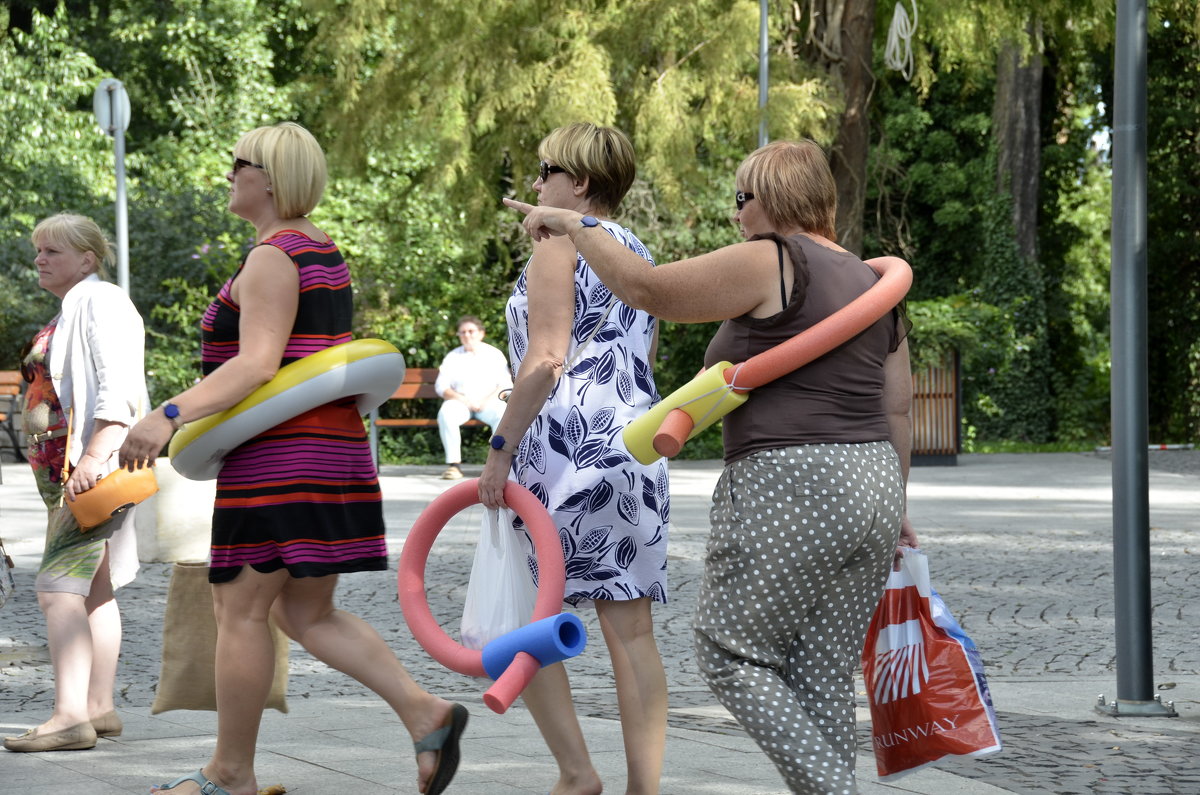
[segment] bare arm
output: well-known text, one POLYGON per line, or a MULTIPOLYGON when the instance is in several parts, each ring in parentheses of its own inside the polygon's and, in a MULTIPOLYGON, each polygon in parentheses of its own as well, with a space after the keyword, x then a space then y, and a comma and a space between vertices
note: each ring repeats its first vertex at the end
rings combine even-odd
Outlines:
POLYGON ((888 355, 884 363, 884 404, 891 440, 900 459, 903 478, 907 484, 911 459, 912 432, 911 411, 913 386, 910 366, 908 342, 906 338, 900 344, 896 351, 888 355))
MULTIPOLYGON (((529 306, 529 335, 527 352, 520 365, 503 417, 494 431, 512 445, 518 443, 539 413, 562 372, 569 347, 574 316, 574 276, 577 251, 566 237, 554 237, 537 242, 527 270, 527 283, 529 306)), ((513 456, 509 452, 491 449, 479 485, 480 500, 488 508, 504 506, 503 491, 513 456)))
POLYGON ((775 244, 766 240, 735 244, 694 258, 653 266, 600 227, 582 227, 578 212, 545 206, 535 206, 505 198, 505 205, 527 214, 524 226, 535 242, 566 235, 604 283, 625 303, 663 319, 679 322, 704 322, 727 319, 753 313, 765 304, 778 310, 778 257, 775 244))
MULTIPOLYGON (((239 353, 198 383, 169 401, 178 406, 182 420, 190 422, 230 408, 271 379, 278 369, 295 321, 299 296, 299 277, 295 266, 286 254, 273 246, 260 246, 251 252, 234 286, 233 298, 240 305, 239 332, 239 353)), ((172 425, 159 408, 134 426, 121 449, 121 464, 131 468, 141 462, 152 461, 173 433, 172 425)))
POLYGON ((125 424, 95 418, 93 431, 86 448, 75 467, 71 469, 66 485, 66 493, 69 500, 74 501, 77 494, 90 490, 100 478, 100 473, 113 454, 120 446, 128 428, 125 424))
MULTIPOLYGON (((907 339, 904 339, 896 350, 887 357, 884 364, 884 407, 888 421, 890 439, 899 456, 903 481, 906 487, 908 482, 911 460, 912 433, 911 410, 913 388, 907 339)), ((901 547, 917 548, 920 544, 907 515, 907 497, 905 497, 900 536, 897 546, 897 566, 901 547)))

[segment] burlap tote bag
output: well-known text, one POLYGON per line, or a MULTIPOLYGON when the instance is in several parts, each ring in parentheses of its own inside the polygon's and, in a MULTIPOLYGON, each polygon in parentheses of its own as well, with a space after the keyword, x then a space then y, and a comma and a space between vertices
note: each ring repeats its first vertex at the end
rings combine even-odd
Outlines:
MULTIPOLYGON (((211 590, 207 577, 208 563, 176 563, 172 574, 164 617, 162 663, 156 694, 151 710, 152 714, 173 710, 216 710, 215 681, 215 657, 216 627, 211 590)), ((288 667, 288 637, 271 621, 272 634, 275 644, 275 673, 266 706, 287 714, 286 694, 288 667)))

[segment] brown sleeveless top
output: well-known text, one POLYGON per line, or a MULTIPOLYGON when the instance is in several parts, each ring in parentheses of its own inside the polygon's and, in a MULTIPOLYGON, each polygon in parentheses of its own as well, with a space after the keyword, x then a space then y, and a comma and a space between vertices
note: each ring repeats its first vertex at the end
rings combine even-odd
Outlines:
MULTIPOLYGON (((883 403, 884 361, 889 353, 895 351, 906 334, 899 310, 894 310, 865 331, 824 356, 779 379, 750 392, 747 402, 722 420, 726 464, 760 451, 805 444, 830 443, 855 443, 888 440, 890 435, 883 403)), ((791 262, 796 282, 791 301, 781 312, 767 318, 740 317, 724 321, 708 345, 705 360, 706 367, 724 360, 736 364, 783 342, 832 314, 870 288, 879 276, 856 255, 827 248, 800 234, 790 239, 788 249, 802 252, 806 262, 791 262)))

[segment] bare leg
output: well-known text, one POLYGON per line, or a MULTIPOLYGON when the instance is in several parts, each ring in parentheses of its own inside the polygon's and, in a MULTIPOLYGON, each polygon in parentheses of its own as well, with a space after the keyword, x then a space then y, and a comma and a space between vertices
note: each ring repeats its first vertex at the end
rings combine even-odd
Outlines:
POLYGON ((112 592, 107 549, 93 579, 91 590, 84 602, 91 636, 92 656, 91 671, 87 694, 87 708, 89 719, 97 718, 114 709, 113 698, 117 666, 122 638, 122 624, 119 608, 112 592))
POLYGON ((560 662, 541 669, 521 694, 559 768, 559 778, 552 791, 552 795, 595 795, 603 790, 598 774, 593 767, 575 711, 565 666, 560 662))
POLYGON ((55 706, 51 717, 37 728, 39 733, 49 733, 69 728, 88 721, 88 687, 92 665, 92 646, 84 596, 62 592, 38 592, 38 601, 46 619, 48 643, 55 680, 55 706))
MULTIPOLYGON (((350 676, 383 698, 401 719, 415 742, 441 727, 453 704, 425 691, 414 681, 387 644, 372 626, 355 615, 336 609, 332 600, 338 577, 332 575, 317 578, 289 579, 273 609, 274 619, 284 631, 327 665, 350 676)), ((434 770, 436 755, 431 751, 418 756, 418 789, 422 791, 434 770)))
MULTIPOLYGON (((214 609, 217 626, 216 657, 215 661, 218 734, 214 754, 203 770, 208 778, 234 795, 256 795, 258 790, 254 772, 254 762, 258 731, 274 673, 274 644, 267 621, 272 604, 289 579, 286 569, 263 575, 246 565, 233 581, 213 586, 214 609)), ((199 792, 195 782, 185 782, 174 789, 157 791, 183 794, 199 792)))
POLYGON ((615 678, 627 764, 627 795, 648 795, 659 792, 665 750, 667 717, 667 687, 664 667, 654 638, 650 599, 643 598, 629 601, 596 601, 595 605, 612 662, 615 678))

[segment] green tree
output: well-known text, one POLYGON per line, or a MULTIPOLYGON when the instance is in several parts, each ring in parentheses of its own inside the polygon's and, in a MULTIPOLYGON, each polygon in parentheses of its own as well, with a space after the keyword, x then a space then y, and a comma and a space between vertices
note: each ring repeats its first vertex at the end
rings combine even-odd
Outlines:
POLYGON ((1194 3, 1177 0, 1152 1, 1148 27, 1148 183, 1148 334, 1151 438, 1156 441, 1200 441, 1200 192, 1200 12, 1194 3))
POLYGON ((67 210, 95 216, 111 229, 111 216, 105 217, 102 197, 96 194, 111 169, 111 149, 100 132, 90 110, 90 95, 101 73, 92 58, 72 45, 62 9, 51 19, 32 12, 30 30, 9 27, 7 9, 0 9, 0 77, 7 89, 0 93, 0 220, 0 276, 7 288, 0 292, 0 368, 15 368, 18 348, 56 314, 56 300, 38 287, 29 235, 38 220, 54 212, 67 210), (88 110, 77 110, 87 100, 88 110))

